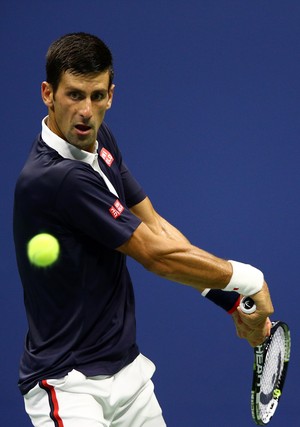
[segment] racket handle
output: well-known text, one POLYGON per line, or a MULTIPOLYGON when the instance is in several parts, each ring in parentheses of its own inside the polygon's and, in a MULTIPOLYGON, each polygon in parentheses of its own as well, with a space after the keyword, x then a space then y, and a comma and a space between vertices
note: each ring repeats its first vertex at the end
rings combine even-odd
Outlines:
POLYGON ((256 310, 256 305, 252 299, 252 298, 248 296, 244 296, 246 297, 243 297, 240 303, 240 307, 243 312, 247 314, 251 314, 255 312, 256 310))

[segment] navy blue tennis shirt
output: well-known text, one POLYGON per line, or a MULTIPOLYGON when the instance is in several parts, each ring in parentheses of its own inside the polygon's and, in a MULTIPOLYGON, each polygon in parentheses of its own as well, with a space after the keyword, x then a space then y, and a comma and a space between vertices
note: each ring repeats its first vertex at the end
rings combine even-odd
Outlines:
POLYGON ((102 124, 97 135, 98 147, 95 159, 116 191, 117 195, 109 189, 103 178, 84 157, 94 155, 82 151, 61 140, 73 150, 70 156, 65 157, 45 143, 40 134, 35 141, 28 158, 16 184, 14 210, 14 236, 18 268, 24 291, 24 300, 29 327, 21 360, 19 386, 24 395, 41 379, 62 377, 75 368, 87 376, 102 375, 112 375, 134 360, 139 353, 136 341, 135 310, 132 284, 126 265, 126 257, 115 249, 127 241, 140 223, 139 219, 130 212, 129 208, 142 201, 146 195, 124 163, 114 138, 106 124, 102 124), (60 243, 60 255, 58 261, 49 268, 38 268, 32 265, 27 256, 27 243, 34 235, 45 232, 54 235, 60 243), (76 151, 77 161, 72 158, 76 151))

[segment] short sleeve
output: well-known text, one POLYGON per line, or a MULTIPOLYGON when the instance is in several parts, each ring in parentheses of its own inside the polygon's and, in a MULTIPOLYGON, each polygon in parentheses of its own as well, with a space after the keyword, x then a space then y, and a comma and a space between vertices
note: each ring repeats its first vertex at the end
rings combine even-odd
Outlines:
POLYGON ((73 227, 84 235, 91 237, 104 246, 114 249, 127 241, 141 222, 136 216, 132 214, 128 207, 113 195, 107 188, 98 173, 92 169, 89 165, 77 162, 76 166, 71 168, 65 176, 57 195, 57 208, 61 216, 61 220, 65 222, 69 227, 73 227))

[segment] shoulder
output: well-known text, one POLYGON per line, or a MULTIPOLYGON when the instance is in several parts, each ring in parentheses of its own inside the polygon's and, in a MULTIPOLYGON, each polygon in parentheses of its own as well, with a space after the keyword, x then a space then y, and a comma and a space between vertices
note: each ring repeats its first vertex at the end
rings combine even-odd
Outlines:
POLYGON ((111 130, 107 124, 105 123, 107 122, 103 122, 100 127, 98 133, 98 137, 100 137, 99 139, 101 139, 101 137, 104 139, 115 144, 116 144, 116 141, 114 136, 111 130))
POLYGON ((122 163, 123 159, 122 158, 122 154, 119 148, 115 138, 111 130, 105 122, 103 122, 99 129, 98 133, 97 138, 99 145, 98 149, 100 154, 100 157, 106 157, 107 155, 111 155, 114 160, 116 160, 116 164, 117 164, 119 168, 122 163))
POLYGON ((99 144, 100 148, 103 147, 116 154, 120 152, 118 146, 116 139, 114 136, 113 132, 111 130, 105 122, 103 122, 99 129, 97 137, 99 144))
POLYGON ((29 155, 20 174, 16 184, 16 189, 26 193, 30 192, 30 193, 38 191, 41 194, 50 194, 57 191, 65 180, 71 180, 72 182, 82 180, 82 177, 92 172, 91 166, 82 162, 63 158, 60 154, 45 143, 39 135, 35 140, 33 144, 29 155))

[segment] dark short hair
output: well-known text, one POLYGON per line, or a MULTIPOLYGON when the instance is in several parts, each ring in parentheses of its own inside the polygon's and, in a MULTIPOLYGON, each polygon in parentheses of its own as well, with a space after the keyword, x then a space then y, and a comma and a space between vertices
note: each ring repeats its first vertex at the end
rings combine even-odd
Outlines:
POLYGON ((80 32, 67 34, 52 43, 49 48, 46 57, 46 81, 52 85, 54 92, 57 90, 62 74, 68 71, 75 75, 79 75, 94 74, 109 71, 109 87, 112 83, 114 74, 113 65, 113 60, 111 52, 104 42, 97 37, 87 33, 80 32))

